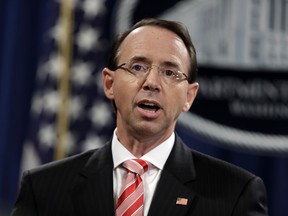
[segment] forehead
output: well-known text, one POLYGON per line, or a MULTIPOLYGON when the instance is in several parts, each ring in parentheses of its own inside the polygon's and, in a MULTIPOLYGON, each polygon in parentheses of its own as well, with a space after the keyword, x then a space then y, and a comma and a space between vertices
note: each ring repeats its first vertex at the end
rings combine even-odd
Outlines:
POLYGON ((128 60, 136 56, 142 56, 148 59, 154 63, 160 64, 164 62, 170 61, 179 65, 185 69, 187 69, 189 64, 189 55, 187 50, 182 39, 178 35, 171 31, 164 28, 152 26, 143 26, 134 30, 126 37, 122 43, 119 48, 118 56, 119 61, 128 60))

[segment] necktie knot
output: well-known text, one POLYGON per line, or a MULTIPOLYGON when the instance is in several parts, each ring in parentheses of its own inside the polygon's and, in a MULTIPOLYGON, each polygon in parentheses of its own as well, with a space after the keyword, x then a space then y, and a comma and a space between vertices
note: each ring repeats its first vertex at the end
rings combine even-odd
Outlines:
POLYGON ((149 163, 147 161, 140 159, 130 159, 132 160, 128 160, 124 162, 123 162, 122 166, 128 170, 128 172, 130 172, 135 173, 140 175, 140 176, 148 170, 149 163))

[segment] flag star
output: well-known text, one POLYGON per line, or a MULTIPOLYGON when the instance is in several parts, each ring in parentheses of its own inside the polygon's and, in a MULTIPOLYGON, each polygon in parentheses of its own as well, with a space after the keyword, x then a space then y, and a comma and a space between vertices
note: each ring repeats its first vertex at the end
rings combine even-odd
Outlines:
POLYGON ((60 102, 60 97, 58 92, 54 90, 52 90, 47 92, 43 95, 44 101, 45 108, 44 106, 45 111, 51 114, 56 114, 59 108, 60 102))
POLYGON ((82 147, 82 151, 85 151, 101 147, 101 145, 102 147, 104 143, 105 145, 105 143, 104 139, 94 134, 89 134, 88 136, 87 134, 87 138, 83 141, 82 147))
MULTIPOLYGON (((55 24, 48 32, 48 36, 58 42, 62 39, 66 37, 64 36, 68 34, 68 33, 66 30, 68 29, 65 27, 67 23, 66 24, 67 20, 66 19, 62 19, 59 17, 55 24)), ((80 0, 54 0, 59 4, 63 4, 63 1, 65 1, 65 7, 70 7, 67 9, 71 9, 74 10, 79 3, 80 0)))
POLYGON ((42 97, 38 94, 36 93, 33 97, 32 101, 31 110, 32 114, 39 115, 43 108, 43 97, 42 97))
POLYGON ((40 146, 44 148, 44 149, 51 148, 53 147, 56 140, 56 131, 54 126, 50 124, 45 124, 47 125, 42 125, 39 130, 38 134, 38 138, 40 142, 40 146))
POLYGON ((73 83, 79 86, 83 86, 88 83, 90 82, 92 76, 93 68, 92 64, 85 62, 78 62, 74 64, 72 68, 72 75, 71 80, 72 78, 73 83))
POLYGON ((90 112, 90 116, 92 121, 95 126, 99 127, 103 127, 108 124, 112 121, 111 108, 108 104, 103 101, 99 101, 94 104, 95 105, 91 108, 90 112))
POLYGON ((55 40, 57 42, 59 42, 60 38, 64 38, 63 37, 65 33, 65 28, 63 28, 63 24, 62 24, 59 19, 54 26, 48 31, 48 36, 55 40))
POLYGON ((93 28, 86 25, 82 27, 76 37, 76 43, 78 46, 80 50, 80 51, 84 52, 88 52, 92 50, 95 46, 98 40, 99 41, 100 33, 94 29, 93 28))
POLYGON ((78 118, 79 118, 79 117, 83 112, 83 107, 85 104, 85 100, 82 98, 78 96, 74 96, 74 97, 70 99, 69 104, 69 115, 72 120, 74 120, 78 118))
POLYGON ((102 74, 100 69, 99 71, 97 71, 96 75, 96 79, 95 80, 97 88, 99 91, 99 92, 103 92, 103 87, 102 74))
POLYGON ((54 53, 50 56, 49 60, 42 64, 39 68, 38 75, 41 80, 45 79, 46 75, 48 75, 56 80, 59 80, 59 78, 63 70, 64 63, 63 59, 59 54, 55 53, 54 53))
POLYGON ((64 135, 64 146, 63 144, 66 154, 72 153, 75 148, 75 138, 72 134, 71 132, 67 131, 64 135))
MULTIPOLYGON (((56 22, 56 23, 48 32, 48 36, 58 42, 60 42, 67 37, 69 33, 67 30, 66 26, 69 25, 69 19, 63 19, 63 16, 60 16, 56 22)), ((58 3, 63 4, 63 1, 65 1, 65 8, 68 9, 74 10, 79 3, 79 0, 54 0, 58 3)), ((65 16, 66 18, 68 17, 66 16, 65 16)))
POLYGON ((103 15, 106 11, 105 5, 103 0, 84 0, 82 7, 83 11, 84 11, 85 17, 89 18, 93 18, 97 15, 103 15))
POLYGON ((35 143, 28 140, 24 142, 23 149, 21 165, 21 172, 23 172, 25 170, 34 168, 40 165, 41 163, 40 154, 39 156, 37 149, 34 147, 36 147, 35 143))
POLYGON ((59 78, 61 73, 63 70, 64 62, 63 57, 58 54, 54 54, 50 59, 49 63, 50 71, 51 71, 50 74, 54 77, 59 78))

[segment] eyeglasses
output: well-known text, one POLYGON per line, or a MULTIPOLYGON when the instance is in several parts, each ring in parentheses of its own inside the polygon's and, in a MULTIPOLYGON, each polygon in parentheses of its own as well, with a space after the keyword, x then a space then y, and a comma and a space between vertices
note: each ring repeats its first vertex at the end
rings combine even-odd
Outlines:
POLYGON ((152 68, 153 67, 157 67, 159 75, 166 84, 169 84, 177 82, 187 80, 188 82, 188 76, 184 73, 179 71, 174 67, 176 66, 159 66, 142 62, 135 61, 131 61, 131 62, 121 64, 115 68, 118 69, 122 69, 134 75, 138 78, 142 78, 146 77, 152 68))

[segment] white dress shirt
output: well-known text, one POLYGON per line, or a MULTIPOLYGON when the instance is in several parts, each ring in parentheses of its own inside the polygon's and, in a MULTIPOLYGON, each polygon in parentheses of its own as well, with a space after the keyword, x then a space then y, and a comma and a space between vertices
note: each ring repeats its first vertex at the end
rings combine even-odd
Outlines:
MULTIPOLYGON (((149 208, 158 182, 165 163, 173 147, 175 139, 175 135, 174 133, 165 141, 141 157, 141 159, 145 160, 154 165, 150 169, 141 176, 143 181, 144 187, 144 216, 148 215, 149 208)), ((114 166, 113 173, 113 180, 114 202, 115 206, 119 196, 120 196, 120 192, 122 184, 126 178, 127 172, 121 165, 124 161, 137 158, 130 152, 121 144, 117 138, 116 131, 118 129, 115 129, 112 141, 112 154, 114 166)))

